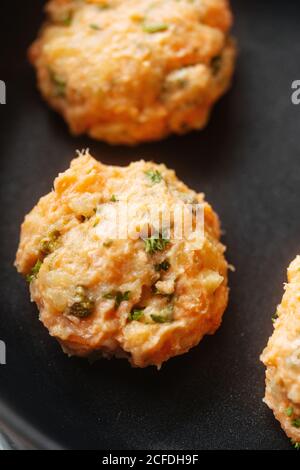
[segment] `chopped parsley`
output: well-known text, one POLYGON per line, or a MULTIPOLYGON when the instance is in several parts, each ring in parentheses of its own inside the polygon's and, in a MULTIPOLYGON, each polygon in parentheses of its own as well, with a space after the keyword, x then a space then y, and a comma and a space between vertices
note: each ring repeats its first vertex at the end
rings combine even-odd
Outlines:
POLYGON ((90 24, 90 28, 97 31, 101 30, 101 28, 96 24, 90 24))
POLYGON ((115 194, 114 193, 111 197, 110 201, 113 202, 118 202, 118 200, 115 194))
POLYGON ((62 23, 66 26, 70 26, 72 22, 73 16, 73 14, 74 13, 70 12, 62 19, 62 23))
POLYGON ((116 299, 115 303, 116 307, 119 307, 122 301, 128 301, 130 296, 130 291, 126 291, 125 293, 117 292, 116 297, 116 299))
POLYGON ((152 24, 143 24, 143 28, 142 26, 143 31, 148 33, 151 34, 159 32, 163 32, 167 30, 168 30, 168 25, 163 23, 158 23, 154 24, 154 23, 152 24))
POLYGON ((114 299, 115 301, 115 308, 117 309, 123 301, 128 301, 130 296, 130 291, 127 291, 123 293, 119 291, 115 292, 110 292, 106 294, 103 295, 104 300, 105 299, 110 299, 108 300, 114 299))
POLYGON ((285 411, 286 416, 290 417, 292 416, 294 411, 293 408, 294 407, 289 406, 291 407, 288 407, 285 411))
POLYGON ((296 428, 300 428, 300 418, 296 418, 291 421, 292 426, 296 428))
POLYGON ((289 419, 290 417, 291 425, 296 428, 300 428, 300 417, 296 418, 292 417, 294 416, 294 408, 291 406, 287 408, 284 411, 287 417, 288 415, 289 419))
POLYGON ((55 96, 60 97, 65 97, 66 91, 66 81, 64 80, 53 72, 51 69, 49 72, 50 75, 50 79, 54 88, 54 90, 55 96))
POLYGON ((167 260, 165 260, 161 263, 157 264, 155 264, 154 269, 155 267, 155 271, 159 272, 160 271, 168 271, 171 265, 170 264, 167 260))
POLYGON ((296 442, 292 440, 291 439, 291 443, 296 450, 300 450, 300 442, 296 442))
POLYGON ((131 321, 140 321, 144 314, 144 309, 133 309, 130 313, 128 318, 130 322, 131 321))
POLYGON ((31 283, 37 276, 39 272, 42 265, 42 262, 39 258, 36 263, 33 267, 30 272, 26 277, 27 282, 31 283))
POLYGON ((68 314, 74 316, 78 318, 85 318, 89 317, 92 313, 94 309, 95 304, 93 300, 87 295, 84 288, 80 286, 78 286, 76 290, 75 302, 72 305, 69 310, 68 314))
POLYGON ((110 300, 115 298, 115 294, 113 293, 106 293, 108 294, 104 294, 103 297, 105 299, 106 299, 110 300))
POLYGON ((149 170, 145 172, 146 176, 150 179, 153 184, 156 184, 161 182, 163 178, 161 174, 158 170, 149 170))
POLYGON ((278 314, 279 313, 275 312, 272 317, 272 322, 275 323, 275 322, 278 318, 278 314))
POLYGON ((153 314, 151 315, 151 319, 156 323, 168 323, 172 321, 173 320, 172 315, 173 317, 173 307, 170 305, 164 309, 158 314, 153 314))
POLYGON ((143 240, 145 244, 145 249, 146 253, 153 254, 158 251, 164 251, 167 246, 170 242, 171 241, 167 239, 162 237, 158 237, 152 236, 153 237, 143 239, 143 240))
POLYGON ((53 230, 48 236, 43 239, 42 240, 40 246, 40 250, 43 256, 46 256, 52 253, 57 247, 57 242, 61 234, 58 230, 53 230))
POLYGON ((53 230, 48 236, 41 240, 39 248, 39 257, 35 264, 28 275, 26 277, 27 282, 31 283, 37 276, 42 265, 44 258, 53 252, 57 247, 57 243, 58 239, 61 235, 59 231, 57 230, 53 230))
POLYGON ((74 316, 78 318, 86 318, 90 316, 92 312, 94 306, 94 302, 88 299, 79 302, 75 302, 71 307, 69 313, 69 314, 74 316))
POLYGON ((152 313, 151 318, 155 323, 167 323, 171 321, 170 319, 164 316, 155 314, 153 314, 152 313))

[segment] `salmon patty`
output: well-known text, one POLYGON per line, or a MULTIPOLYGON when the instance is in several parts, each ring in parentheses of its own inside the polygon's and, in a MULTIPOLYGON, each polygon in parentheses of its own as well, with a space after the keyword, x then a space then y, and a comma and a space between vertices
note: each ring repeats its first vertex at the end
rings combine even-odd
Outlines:
POLYGON ((158 367, 172 356, 183 354, 198 343, 205 334, 213 334, 219 326, 228 300, 227 273, 228 266, 224 256, 225 247, 220 243, 219 219, 202 195, 191 190, 177 178, 174 172, 161 165, 143 161, 134 162, 127 167, 107 166, 93 159, 87 151, 73 160, 69 169, 56 178, 53 191, 41 199, 26 217, 21 230, 21 237, 15 263, 19 272, 27 276, 30 286, 31 297, 38 307, 41 320, 52 336, 57 338, 67 353, 80 356, 89 356, 94 353, 106 356, 127 357, 133 366, 142 367, 154 364, 158 367), (190 210, 192 223, 188 236, 174 237, 174 216, 167 233, 164 223, 150 235, 149 230, 153 228, 154 220, 148 217, 150 207, 159 208, 163 202, 163 212, 175 207, 188 208, 202 207, 203 220, 201 233, 194 227, 195 213, 190 210), (123 203, 133 204, 134 210, 130 217, 127 237, 113 237, 110 218, 114 208, 123 203))
POLYGON ((47 20, 38 37, 30 49, 30 60, 36 69, 39 89, 47 102, 65 118, 73 135, 85 133, 96 139, 103 140, 113 144, 131 144, 160 139, 172 133, 183 134, 190 130, 203 128, 207 122, 212 106, 229 87, 234 69, 235 55, 235 46, 230 36, 232 17, 228 0, 51 0, 46 5, 47 20))
POLYGON ((285 286, 285 293, 281 303, 278 307, 274 319, 274 331, 261 357, 261 359, 267 368, 266 373, 266 385, 265 402, 273 411, 275 416, 280 422, 282 427, 298 448, 300 444, 300 256, 297 256, 295 260, 291 263, 288 269, 288 282, 285 286))

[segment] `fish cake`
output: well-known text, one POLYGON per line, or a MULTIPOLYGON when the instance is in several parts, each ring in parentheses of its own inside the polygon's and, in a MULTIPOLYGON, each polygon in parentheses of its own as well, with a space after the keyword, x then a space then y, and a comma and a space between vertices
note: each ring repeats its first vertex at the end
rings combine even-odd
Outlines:
POLYGON ((29 53, 30 59, 36 70, 39 89, 47 102, 64 117, 74 135, 85 133, 96 139, 103 140, 113 144, 130 144, 161 139, 172 133, 181 134, 193 129, 201 129, 206 125, 212 106, 227 90, 231 82, 235 59, 235 45, 230 36, 232 14, 227 0, 51 0, 46 5, 47 19, 29 53))
POLYGON ((273 410, 275 416, 288 436, 294 443, 296 447, 300 447, 300 256, 297 256, 295 260, 291 263, 288 269, 288 282, 285 286, 285 291, 281 303, 278 307, 274 319, 274 331, 261 357, 262 362, 266 365, 266 389, 264 402, 273 410))
POLYGON ((53 337, 57 338, 68 354, 82 356, 126 357, 135 367, 158 366, 173 356, 183 354, 198 343, 205 334, 213 334, 219 326, 228 300, 227 273, 228 266, 224 256, 225 249, 220 240, 219 219, 201 193, 197 194, 178 179, 173 171, 160 164, 142 161, 134 162, 127 167, 107 166, 97 161, 86 151, 71 162, 70 168, 55 179, 53 191, 43 197, 26 217, 22 227, 16 262, 17 270, 26 276, 30 286, 31 297, 38 307, 41 320, 53 337), (203 207, 203 232, 200 238, 196 230, 196 239, 174 237, 170 231, 168 236, 161 230, 156 234, 149 236, 149 229, 154 220, 145 218, 145 207, 158 207, 162 200, 165 210, 178 204, 182 207, 203 207), (139 205, 130 219, 130 229, 138 227, 141 232, 140 236, 112 237, 108 217, 117 205, 125 202, 139 205))

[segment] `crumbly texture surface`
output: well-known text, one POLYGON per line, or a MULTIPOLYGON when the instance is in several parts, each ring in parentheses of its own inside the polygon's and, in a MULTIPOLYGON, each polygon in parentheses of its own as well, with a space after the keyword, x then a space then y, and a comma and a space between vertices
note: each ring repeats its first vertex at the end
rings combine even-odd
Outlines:
POLYGON ((95 160, 87 152, 72 161, 70 168, 55 179, 53 191, 41 199, 26 217, 22 226, 20 242, 16 258, 16 265, 19 272, 28 276, 32 301, 36 302, 40 313, 40 318, 51 334, 59 340, 67 353, 86 357, 94 353, 109 356, 126 356, 134 367, 159 366, 171 357, 184 353, 197 344, 205 334, 213 334, 219 326, 228 300, 227 273, 227 263, 224 257, 224 246, 219 242, 220 232, 218 217, 204 200, 204 196, 191 190, 176 177, 175 173, 164 166, 142 161, 132 163, 127 167, 106 166, 95 160), (192 240, 186 237, 182 239, 147 236, 152 221, 144 218, 145 207, 159 206, 162 200, 167 208, 178 204, 203 204, 204 214, 204 236, 191 247, 192 240), (122 239, 111 239, 106 215, 111 211, 113 205, 121 202, 138 203, 140 208, 130 219, 130 228, 137 228, 147 235, 122 239))
POLYGON ((296 443, 300 443, 300 256, 298 256, 290 265, 288 269, 288 282, 285 286, 285 292, 281 303, 278 307, 274 320, 274 331, 261 357, 261 359, 267 368, 266 375, 266 385, 265 402, 273 411, 287 435, 296 443))
POLYGON ((203 128, 207 122, 212 106, 229 87, 233 73, 235 58, 235 45, 229 35, 232 22, 232 14, 227 0, 50 0, 46 6, 47 20, 30 50, 30 59, 36 68, 39 89, 48 103, 64 116, 73 134, 88 133, 91 137, 115 144, 131 144, 160 139, 172 133, 183 134, 190 130, 203 128))

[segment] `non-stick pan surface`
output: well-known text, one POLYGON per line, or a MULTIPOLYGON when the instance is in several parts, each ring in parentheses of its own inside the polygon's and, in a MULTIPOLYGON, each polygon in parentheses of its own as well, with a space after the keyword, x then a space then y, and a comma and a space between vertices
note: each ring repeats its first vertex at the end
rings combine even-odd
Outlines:
POLYGON ((85 138, 72 138, 61 118, 47 108, 36 91, 34 74, 26 59, 26 49, 35 36, 42 19, 42 2, 38 0, 16 1, 1 0, 0 78, 7 84, 7 104, 0 106, 1 123, 0 188, 1 193, 0 284, 1 291, 0 338, 7 346, 7 364, 0 367, 0 412, 4 425, 23 441, 40 448, 58 446, 76 449, 288 449, 291 445, 263 401, 264 388, 264 370, 258 359, 272 330, 271 317, 281 298, 288 264, 300 250, 300 106, 293 105, 290 98, 292 81, 300 78, 300 2, 291 0, 236 0, 232 2, 236 18, 235 33, 238 38, 240 54, 232 90, 216 107, 205 131, 134 148, 113 147, 85 138), (15 270, 13 264, 22 219, 42 195, 48 192, 57 173, 67 168, 76 149, 87 148, 104 163, 123 165, 142 157, 165 163, 176 170, 179 177, 196 190, 203 191, 221 217, 228 258, 237 270, 230 278, 230 303, 221 328, 215 336, 206 338, 188 354, 171 360, 158 372, 155 368, 133 369, 123 360, 102 360, 91 366, 87 361, 65 356, 38 320, 37 309, 29 300, 28 286, 15 270))

